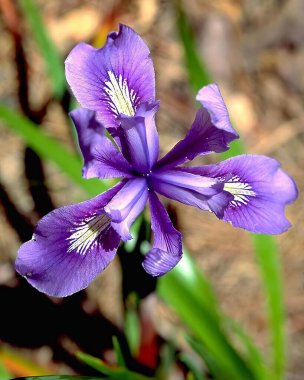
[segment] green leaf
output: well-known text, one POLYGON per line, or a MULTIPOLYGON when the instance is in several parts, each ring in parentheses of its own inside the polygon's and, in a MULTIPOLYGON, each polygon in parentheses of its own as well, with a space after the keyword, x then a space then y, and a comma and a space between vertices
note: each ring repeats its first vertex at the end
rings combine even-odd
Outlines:
POLYGON ((265 363, 263 359, 262 354, 251 338, 239 324, 235 321, 227 317, 226 316, 226 321, 230 330, 231 330, 242 345, 245 351, 245 355, 247 359, 248 364, 249 364, 256 375, 256 378, 260 380, 269 380, 269 375, 267 371, 265 363))
POLYGON ((130 349, 131 354, 134 356, 138 353, 140 341, 140 334, 139 319, 137 314, 135 310, 133 309, 127 309, 125 313, 124 328, 125 335, 130 349))
MULTIPOLYGON (((212 319, 214 324, 219 325, 220 321, 220 312, 218 303, 212 287, 207 279, 201 271, 197 267, 189 252, 183 247, 183 259, 176 268, 165 276, 159 279, 158 286, 159 291, 161 292, 164 286, 167 287, 171 276, 172 278, 170 282, 176 281, 179 287, 182 287, 189 293, 196 303, 201 305, 208 310, 208 313, 212 319), (169 276, 168 280, 165 279, 169 276)), ((169 291, 174 291, 174 289, 170 287, 169 291)))
MULTIPOLYGON (((127 301, 127 308, 125 312, 124 325, 124 332, 130 349, 131 355, 136 356, 139 350, 140 342, 140 323, 138 314, 136 309, 137 308, 132 305, 129 306, 127 301)), ((130 294, 129 297, 134 295, 130 294)))
POLYGON ((76 354, 80 360, 89 366, 113 379, 120 380, 152 380, 152 377, 147 377, 129 370, 125 368, 115 368, 110 366, 101 360, 87 354, 80 352, 76 354))
POLYGON ((188 73, 189 81, 192 87, 194 92, 196 93, 205 85, 212 82, 212 78, 207 69, 201 60, 201 59, 196 46, 195 40, 191 26, 181 5, 181 1, 176 1, 176 19, 178 32, 184 49, 184 57, 188 73))
MULTIPOLYGON (((13 374, 19 375, 20 374, 26 376, 28 375, 33 376, 44 376, 48 374, 45 368, 41 367, 34 362, 25 357, 17 350, 8 347, 4 345, 0 345, 0 362, 2 365, 2 371, 4 370, 8 371, 13 374)), ((2 379, 5 380, 5 374, 2 379)))
POLYGON ((22 380, 20 379, 27 380, 100 380, 102 379, 97 377, 83 376, 63 375, 52 375, 50 376, 39 376, 27 377, 23 377, 12 379, 13 380, 17 379, 22 380))
POLYGON ((192 348, 203 360, 211 375, 216 379, 221 379, 222 375, 222 371, 219 365, 218 364, 217 358, 213 356, 210 352, 204 345, 202 342, 189 336, 188 335, 187 340, 188 342, 192 348))
POLYGON ((0 361, 0 380, 8 380, 12 378, 11 374, 9 372, 4 364, 3 365, 1 358, 0 361))
POLYGON ((160 356, 160 362, 157 369, 156 376, 157 380, 167 380, 169 377, 170 371, 175 361, 175 350, 174 345, 170 342, 165 344, 164 344, 161 349, 160 356))
POLYGON ((191 372, 191 373, 193 380, 207 380, 207 378, 202 371, 202 370, 199 369, 196 363, 194 363, 194 362, 188 354, 183 353, 179 355, 180 360, 181 360, 191 372))
POLYGON ((231 157, 232 157, 246 153, 245 152, 245 150, 241 140, 236 140, 232 142, 231 141, 229 150, 226 151, 220 154, 221 160, 225 160, 231 157))
MULTIPOLYGON (((278 257, 278 251, 273 238, 269 236, 254 235, 253 240, 263 281, 265 296, 267 301, 268 317, 270 329, 272 345, 272 366, 275 380, 283 379, 284 373, 284 369, 286 365, 285 350, 284 323, 284 311, 282 295, 282 285, 280 265, 278 257)), ((189 21, 181 5, 181 1, 176 0, 177 26, 180 36, 184 52, 189 79, 195 93, 204 85, 208 84, 212 80, 205 66, 200 58, 191 26, 189 21)), ((222 159, 226 159, 236 155, 245 153, 245 149, 241 142, 239 140, 232 142, 230 150, 221 155, 222 159)))
POLYGON ((113 336, 112 339, 114 350, 116 354, 116 358, 118 366, 122 367, 126 367, 125 361, 123 356, 121 348, 118 340, 116 336, 113 336))
POLYGON ((44 26, 43 20, 41 18, 36 2, 32 0, 20 0, 19 2, 25 18, 28 24, 30 25, 32 33, 44 59, 45 64, 48 73, 52 82, 54 93, 56 97, 61 98, 65 90, 66 86, 63 61, 59 55, 56 48, 50 38, 44 26))
POLYGON ((272 360, 272 365, 273 379, 278 380, 284 379, 284 375, 286 366, 286 355, 285 348, 286 344, 285 339, 285 315, 283 297, 283 293, 282 272, 280 262, 280 256, 274 239, 267 235, 258 235, 253 236, 253 240, 256 252, 256 257, 261 273, 266 297, 268 314, 268 319, 271 338, 272 360))
POLYGON ((208 292, 207 282, 200 276, 198 271, 194 266, 188 265, 189 259, 185 254, 179 265, 163 277, 159 279, 157 290, 160 297, 164 299, 166 303, 173 308, 197 339, 203 342, 204 346, 208 349, 211 355, 216 359, 221 370, 222 379, 247 380, 254 379, 254 375, 246 363, 229 342, 220 325, 215 305, 211 302, 212 298, 208 292), (205 290, 206 288, 206 299, 203 300, 205 290), (200 281, 193 281, 193 279, 199 280, 200 281), (203 287, 197 284, 203 284, 203 287))
POLYGON ((94 196, 108 189, 108 185, 109 181, 100 181, 96 179, 88 180, 81 178, 82 164, 78 156, 71 152, 56 140, 48 136, 39 128, 33 123, 13 110, 0 103, 0 118, 5 124, 8 127, 24 139, 25 143, 35 151, 39 155, 43 158, 47 159, 57 165, 57 167, 67 174, 74 182, 85 190, 90 196, 94 196))

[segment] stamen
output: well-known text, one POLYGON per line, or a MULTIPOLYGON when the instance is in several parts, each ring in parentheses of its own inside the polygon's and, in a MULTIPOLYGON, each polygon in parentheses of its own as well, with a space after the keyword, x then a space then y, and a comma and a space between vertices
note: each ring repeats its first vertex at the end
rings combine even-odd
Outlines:
POLYGON ((135 104, 136 98, 136 94, 134 90, 128 88, 127 80, 123 78, 121 74, 117 77, 115 75, 112 71, 108 71, 108 75, 110 80, 105 82, 104 91, 108 94, 108 99, 107 101, 109 105, 109 109, 117 115, 122 114, 129 116, 134 116, 136 109, 135 104))
POLYGON ((84 256, 90 248, 94 247, 97 243, 98 236, 107 229, 110 224, 111 219, 105 214, 100 215, 91 217, 86 219, 79 223, 76 227, 72 228, 70 232, 74 232, 66 239, 70 241, 70 244, 67 250, 68 253, 76 250, 76 252, 84 256))
POLYGON ((224 186, 224 190, 229 192, 230 193, 234 196, 234 198, 230 203, 231 206, 236 207, 242 205, 242 204, 246 205, 250 202, 250 197, 254 197, 257 195, 256 194, 252 189, 251 185, 247 183, 243 182, 240 181, 240 177, 236 176, 234 176, 226 182, 224 186))

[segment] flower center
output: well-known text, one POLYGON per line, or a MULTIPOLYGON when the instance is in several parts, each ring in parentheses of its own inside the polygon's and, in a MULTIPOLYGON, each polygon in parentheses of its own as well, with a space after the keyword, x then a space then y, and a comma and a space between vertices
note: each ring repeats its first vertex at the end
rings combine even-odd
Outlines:
POLYGON ((114 112, 116 115, 123 114, 129 116, 134 116, 136 109, 134 104, 136 99, 136 94, 134 90, 128 88, 127 80, 123 78, 121 74, 117 77, 112 71, 108 71, 109 81, 105 81, 105 85, 104 90, 108 95, 108 99, 107 101, 109 105, 110 110, 114 112))
POLYGON ((89 249, 93 246, 97 244, 97 240, 99 236, 110 224, 111 219, 105 214, 100 215, 91 217, 86 219, 82 221, 69 231, 73 233, 67 238, 70 244, 67 250, 68 253, 76 250, 76 252, 82 255, 85 255, 89 249))
POLYGON ((233 201, 229 202, 231 206, 239 206, 242 204, 247 205, 250 200, 250 197, 254 197, 257 195, 256 194, 252 189, 251 185, 247 183, 243 182, 240 181, 240 177, 236 176, 234 176, 226 182, 224 186, 224 190, 232 194, 234 197, 233 201))
POLYGON ((139 173, 140 176, 145 177, 150 177, 152 174, 152 170, 147 171, 149 172, 143 173, 139 173))

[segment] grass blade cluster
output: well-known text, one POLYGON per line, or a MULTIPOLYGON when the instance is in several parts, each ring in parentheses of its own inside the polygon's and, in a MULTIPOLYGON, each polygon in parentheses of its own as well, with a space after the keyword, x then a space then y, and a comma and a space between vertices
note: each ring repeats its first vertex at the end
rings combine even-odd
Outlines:
MULTIPOLYGON (((267 305, 269 328, 271 337, 272 353, 270 375, 272 378, 278 380, 283 378, 285 366, 285 342, 284 319, 284 312, 282 290, 282 278, 278 250, 273 238, 270 236, 253 235, 252 237, 260 270, 263 280, 264 291, 267 305)), ((211 82, 211 78, 205 66, 200 58, 190 23, 181 5, 180 1, 176 1, 177 27, 183 47, 186 65, 188 71, 189 81, 195 93, 203 86, 211 82)), ((237 141, 232 144, 232 148, 221 156, 226 159, 235 155, 245 153, 244 147, 237 141)), ((254 361, 254 355, 251 360, 254 361)))

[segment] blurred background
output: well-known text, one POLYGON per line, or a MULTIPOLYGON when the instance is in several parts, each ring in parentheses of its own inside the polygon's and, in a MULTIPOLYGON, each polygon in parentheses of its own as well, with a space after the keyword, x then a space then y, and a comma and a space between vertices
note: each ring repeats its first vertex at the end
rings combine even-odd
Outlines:
MULTIPOLYGON (((131 26, 144 38, 150 48, 156 70, 156 93, 161 102, 157 123, 160 136, 161 152, 165 152, 184 136, 195 116, 195 87, 190 85, 177 13, 182 8, 192 31, 198 54, 212 79, 219 84, 233 122, 248 153, 265 154, 278 159, 286 171, 295 178, 300 192, 299 200, 287 209, 287 214, 294 227, 277 238, 282 266, 287 326, 288 379, 304 379, 304 236, 302 228, 304 201, 301 193, 304 183, 304 119, 303 106, 304 84, 304 2, 300 0, 189 0, 182 2, 159 0, 104 1, 56 0, 36 0, 26 1, 0 0, 0 102, 29 119, 71 151, 77 153, 78 149, 67 113, 76 106, 60 73, 54 74, 47 64, 63 68, 65 58, 74 45, 83 41, 102 47, 108 31, 117 30, 119 22, 131 26), (59 59, 53 62, 41 45, 49 49, 37 25, 37 13, 59 59)), ((27 146, 22 138, 6 125, 1 116, 0 135, 0 346, 0 360, 5 378, 41 374, 88 374, 92 371, 79 362, 73 354, 77 348, 113 363, 112 335, 118 336, 130 368, 150 376, 159 364, 165 342, 174 342, 174 350, 181 352, 188 350, 183 324, 175 312, 155 294, 156 282, 141 272, 140 258, 121 249, 119 256, 86 290, 63 300, 51 299, 39 293, 16 275, 13 264, 19 245, 31 237, 33 227, 39 219, 53 208, 87 199, 88 195, 50 161, 43 159, 27 146), (135 355, 126 347, 131 338, 139 342, 135 355), (138 326, 126 333, 125 325, 138 326)), ((263 353, 268 348, 264 293, 261 288, 260 276, 249 234, 222 222, 207 213, 173 202, 167 205, 170 213, 183 234, 185 245, 212 285, 224 313, 237 320, 250 334, 263 353)), ((183 379, 185 369, 175 364, 164 378, 183 379)), ((196 164, 216 162, 222 158, 215 155, 196 159, 196 164)))

